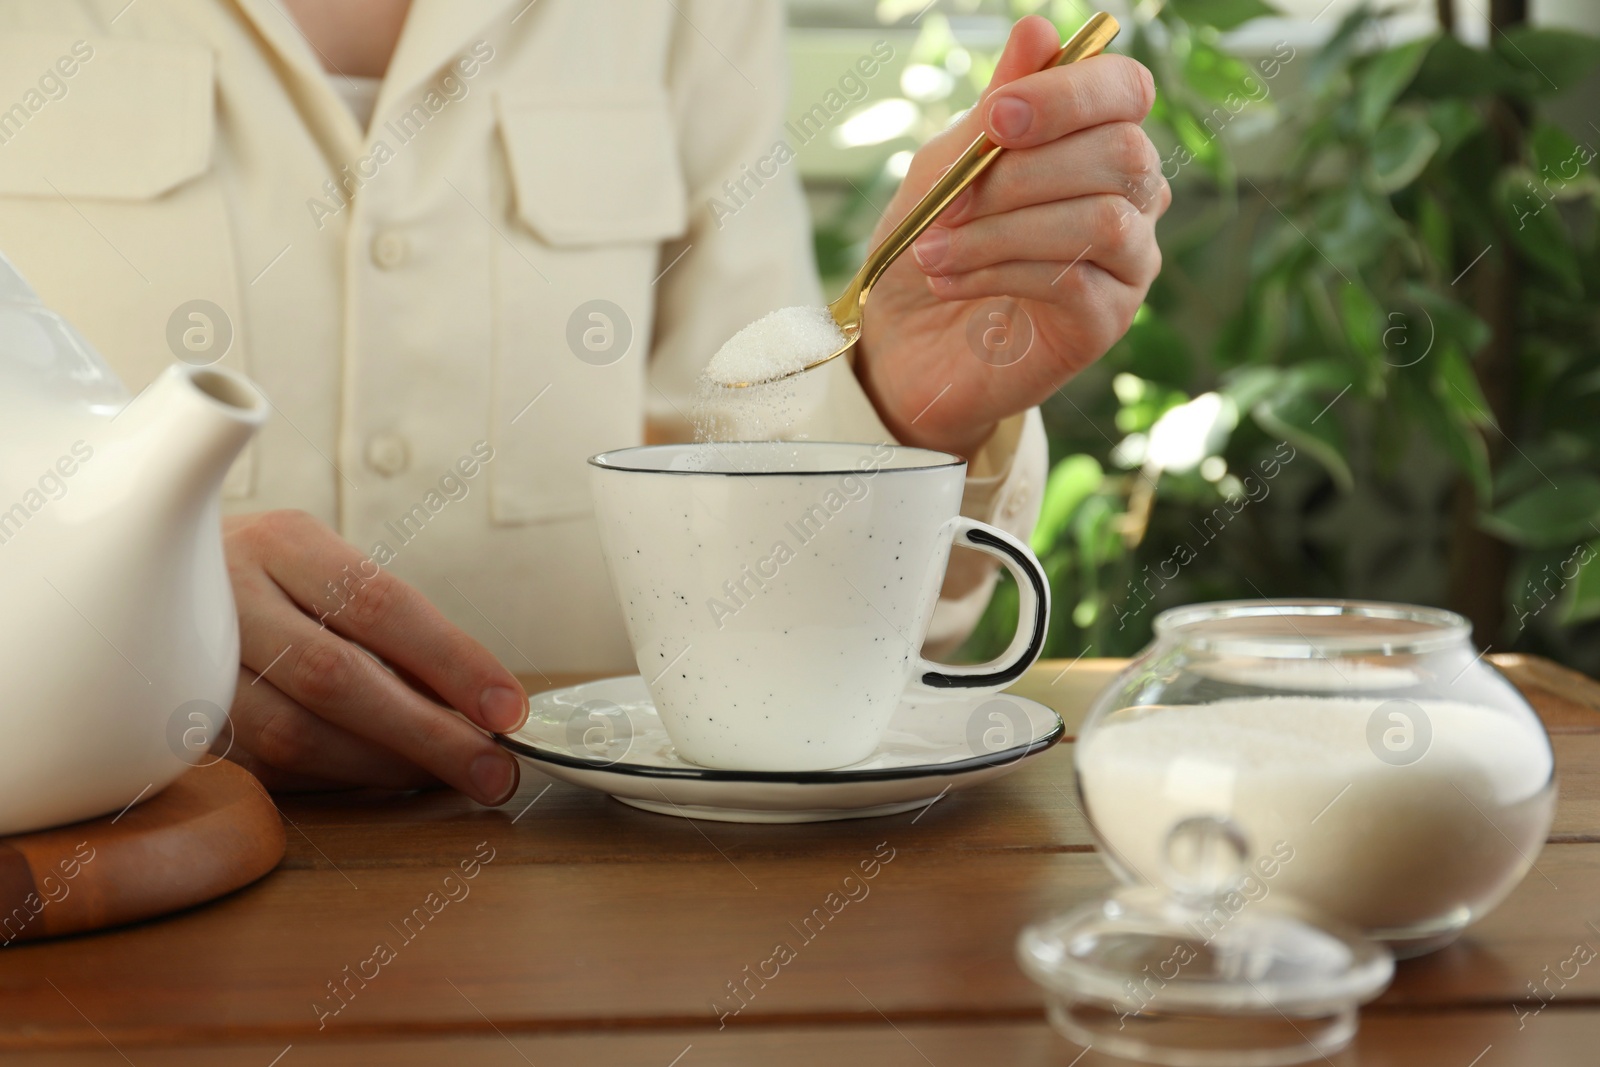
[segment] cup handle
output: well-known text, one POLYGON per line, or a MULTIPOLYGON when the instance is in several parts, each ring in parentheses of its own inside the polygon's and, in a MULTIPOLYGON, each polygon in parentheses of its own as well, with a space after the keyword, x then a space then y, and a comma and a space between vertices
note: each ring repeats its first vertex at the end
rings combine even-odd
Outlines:
POLYGON ((955 689, 996 692, 1016 681, 1038 658, 1045 642, 1050 610, 1050 590, 1042 565, 1026 545, 1008 533, 982 522, 959 515, 954 520, 953 545, 969 547, 996 557, 1011 573, 1019 589, 1019 616, 1015 634, 1008 648, 997 658, 986 663, 970 665, 945 665, 919 658, 917 669, 920 673, 911 687, 939 692, 955 689))

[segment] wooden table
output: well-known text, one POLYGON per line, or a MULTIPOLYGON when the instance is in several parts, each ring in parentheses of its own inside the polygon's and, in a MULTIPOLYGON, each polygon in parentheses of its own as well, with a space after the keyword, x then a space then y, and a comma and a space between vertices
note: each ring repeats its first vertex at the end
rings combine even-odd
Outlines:
MULTIPOLYGON (((290 842, 284 865, 259 883, 206 908, 127 929, 0 951, 0 1064, 295 1066, 334 1064, 636 1065, 666 1067, 748 1064, 1091 1065, 1120 1063, 1062 1041, 1043 1022, 1040 995, 1013 963, 1013 942, 1022 925, 1111 887, 1073 803, 1069 742, 1003 780, 949 797, 918 815, 789 827, 687 821, 644 813, 527 770, 515 801, 494 811, 443 791, 402 797, 348 794, 280 799, 290 842), (807 943, 793 929, 864 859, 893 851, 863 898, 849 904, 807 943), (782 941, 799 944, 795 958, 719 1026, 718 1011, 737 1005, 728 990, 782 941)), ((1535 701, 1552 732, 1562 789, 1556 823, 1535 870, 1503 905, 1448 950, 1400 965, 1393 987, 1366 1010, 1357 1042, 1332 1064, 1487 1066, 1600 1064, 1600 960, 1552 978, 1581 944, 1600 949, 1600 686, 1542 661, 1503 656, 1498 662, 1535 701), (1543 1008, 1529 989, 1548 981, 1543 1008)), ((1016 689, 1058 708, 1072 729, 1117 662, 1039 665, 1016 689)))

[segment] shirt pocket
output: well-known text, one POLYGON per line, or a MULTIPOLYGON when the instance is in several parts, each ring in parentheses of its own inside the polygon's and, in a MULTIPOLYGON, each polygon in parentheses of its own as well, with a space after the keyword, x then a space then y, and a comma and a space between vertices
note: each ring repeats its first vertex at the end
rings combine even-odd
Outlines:
POLYGON ((499 94, 495 111, 505 158, 507 227, 494 247, 494 389, 490 436, 496 453, 491 469, 491 511, 494 522, 511 525, 581 517, 592 512, 585 460, 598 452, 643 441, 647 360, 654 321, 653 284, 662 270, 662 243, 683 235, 687 225, 686 189, 666 96, 659 88, 646 86, 499 94))
MULTIPOLYGON (((0 34, 0 247, 51 307, 77 326, 130 388, 138 391, 178 357, 197 363, 218 362, 247 372, 234 253, 226 202, 212 172, 216 132, 214 60, 209 48, 188 44, 7 31, 0 34)), ((236 464, 223 490, 232 498, 249 494, 254 461, 252 448, 236 464)))

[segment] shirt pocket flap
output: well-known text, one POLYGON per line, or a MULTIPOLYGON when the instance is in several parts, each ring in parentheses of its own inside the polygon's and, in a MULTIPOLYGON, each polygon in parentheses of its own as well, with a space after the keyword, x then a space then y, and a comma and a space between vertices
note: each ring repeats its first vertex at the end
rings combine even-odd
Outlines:
POLYGON ((687 225, 686 186, 680 167, 669 109, 664 94, 652 89, 588 90, 582 94, 500 95, 497 100, 498 115, 509 162, 516 216, 547 244, 561 247, 662 240, 682 235, 687 225))
POLYGON ((213 57, 209 49, 195 45, 103 38, 85 39, 53 34, 6 32, 0 40, 0 195, 135 200, 154 198, 207 170, 213 146, 214 100, 213 57))

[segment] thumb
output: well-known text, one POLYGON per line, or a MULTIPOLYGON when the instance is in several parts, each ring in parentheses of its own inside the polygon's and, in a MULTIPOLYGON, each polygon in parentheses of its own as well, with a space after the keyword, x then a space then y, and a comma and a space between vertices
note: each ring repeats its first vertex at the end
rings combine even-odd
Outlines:
POLYGON ((999 88, 1006 84, 1039 72, 1053 58, 1061 43, 1054 25, 1041 15, 1029 15, 1014 24, 991 79, 976 104, 940 137, 944 151, 949 156, 940 161, 946 168, 974 138, 985 131, 991 96, 999 88))
POLYGON ((994 90, 1012 81, 1039 72, 1054 56, 1062 43, 1053 24, 1041 15, 1029 15, 1014 24, 990 81, 973 112, 981 114, 994 90))

